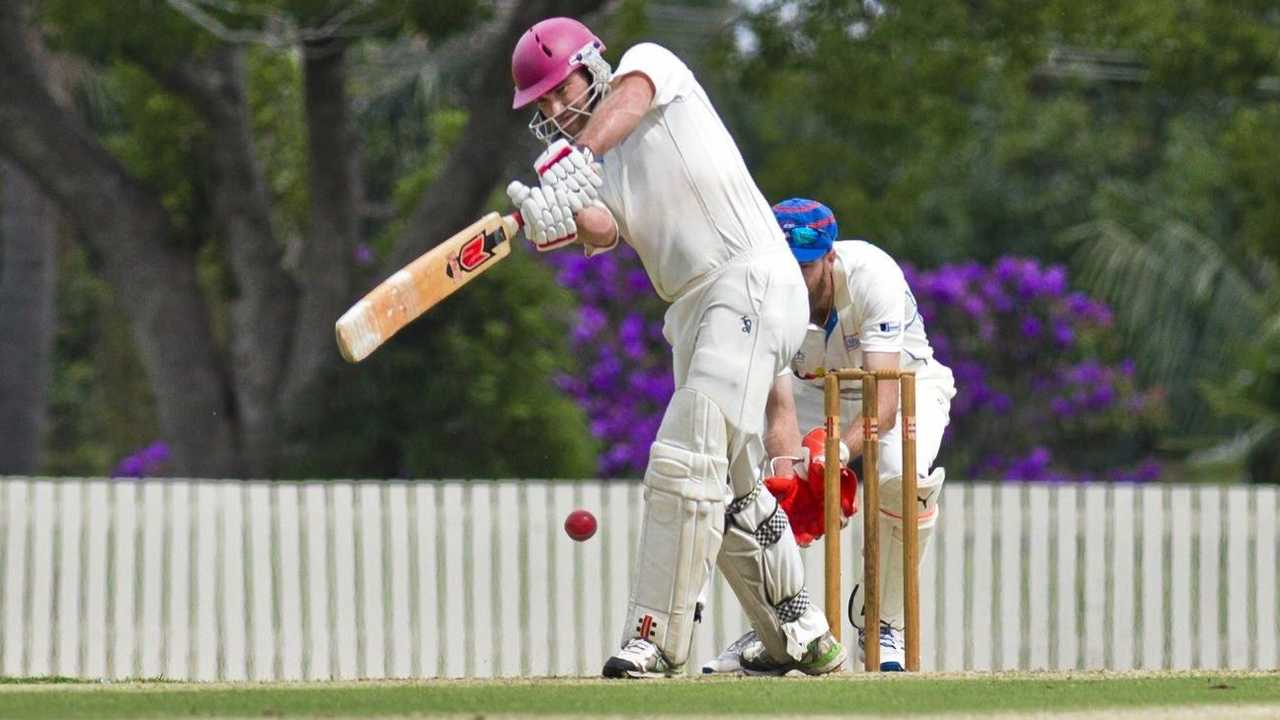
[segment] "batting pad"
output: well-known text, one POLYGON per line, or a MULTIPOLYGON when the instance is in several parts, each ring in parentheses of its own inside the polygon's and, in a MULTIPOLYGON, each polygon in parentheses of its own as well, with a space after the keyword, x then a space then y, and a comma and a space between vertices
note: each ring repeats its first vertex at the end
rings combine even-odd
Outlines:
MULTIPOLYGON (((902 490, 901 476, 882 481, 880 488, 881 521, 878 526, 880 542, 879 584, 881 597, 881 620, 900 630, 904 628, 904 573, 901 506, 902 490)), ((928 476, 918 480, 916 497, 919 559, 922 563, 939 517, 938 502, 945 477, 945 468, 937 467, 928 476)))
POLYGON ((785 512, 770 493, 759 483, 750 493, 730 503, 722 547, 717 564, 774 660, 790 658, 799 660, 812 640, 824 634, 828 628, 824 615, 811 604, 805 587, 803 563, 785 512))
POLYGON ((672 666, 681 667, 688 660, 698 597, 708 577, 722 542, 727 471, 727 434, 725 416, 705 394, 683 387, 673 395, 653 445, 645 478, 645 507, 634 582, 622 642, 635 638, 647 639, 657 645, 672 666))

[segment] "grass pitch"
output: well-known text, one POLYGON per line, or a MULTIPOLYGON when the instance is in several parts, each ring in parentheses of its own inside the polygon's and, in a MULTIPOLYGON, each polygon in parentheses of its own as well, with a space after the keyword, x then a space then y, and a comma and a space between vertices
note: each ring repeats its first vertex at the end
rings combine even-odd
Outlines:
POLYGON ((270 717, 381 718, 451 715, 475 718, 494 716, 653 717, 767 716, 775 717, 884 716, 946 718, 979 717, 1159 718, 1166 717, 1280 717, 1280 672, 1265 673, 1103 674, 850 675, 832 678, 721 678, 656 681, 619 681, 557 679, 498 681, 393 681, 342 683, 207 684, 151 682, 125 683, 11 683, 0 687, 0 718, 42 720, 49 718, 257 718, 270 717))

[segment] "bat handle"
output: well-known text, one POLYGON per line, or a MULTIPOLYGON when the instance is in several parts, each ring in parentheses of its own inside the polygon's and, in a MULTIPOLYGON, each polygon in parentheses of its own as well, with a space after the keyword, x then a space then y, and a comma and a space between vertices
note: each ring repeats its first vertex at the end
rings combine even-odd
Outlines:
POLYGON ((517 211, 513 212, 507 216, 515 221, 517 230, 524 228, 525 222, 521 213, 518 209, 517 211))

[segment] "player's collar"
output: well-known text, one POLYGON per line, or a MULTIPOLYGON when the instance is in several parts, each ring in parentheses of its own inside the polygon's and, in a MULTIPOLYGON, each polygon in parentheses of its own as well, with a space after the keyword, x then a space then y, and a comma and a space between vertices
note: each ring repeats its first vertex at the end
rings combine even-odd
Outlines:
POLYGON ((848 308, 851 302, 849 296, 848 280, 840 257, 837 253, 835 264, 832 269, 832 306, 825 325, 826 338, 829 338, 839 324, 841 311, 848 308), (839 281, 834 279, 840 277, 839 281))

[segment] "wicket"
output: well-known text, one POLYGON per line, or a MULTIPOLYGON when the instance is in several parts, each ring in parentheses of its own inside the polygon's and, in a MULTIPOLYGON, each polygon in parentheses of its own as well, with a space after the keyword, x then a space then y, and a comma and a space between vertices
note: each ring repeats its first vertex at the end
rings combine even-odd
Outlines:
POLYGON ((861 483, 862 488, 864 624, 866 635, 864 668, 868 671, 878 671, 880 666, 878 635, 880 617, 879 598, 879 553, 878 381, 899 381, 902 427, 902 515, 904 579, 906 670, 918 672, 920 663, 919 565, 916 495, 917 480, 916 455, 916 385, 913 371, 840 369, 819 371, 818 376, 824 378, 825 420, 826 424, 824 512, 825 516, 825 611, 832 633, 840 640, 842 620, 841 586, 839 449, 840 431, 840 380, 860 380, 862 384, 863 459, 861 483))

